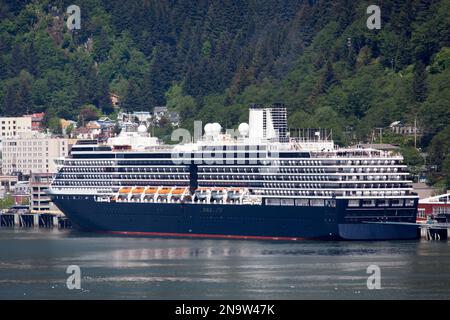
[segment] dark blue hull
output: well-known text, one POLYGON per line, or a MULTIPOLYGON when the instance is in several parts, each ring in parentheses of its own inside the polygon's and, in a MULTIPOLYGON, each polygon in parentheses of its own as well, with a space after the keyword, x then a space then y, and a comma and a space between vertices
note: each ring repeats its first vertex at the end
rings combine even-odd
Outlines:
MULTIPOLYGON (((346 213, 346 201, 338 201, 336 206, 323 207, 281 206, 258 205, 204 204, 141 203, 123 202, 96 202, 92 196, 53 196, 53 201, 75 225, 84 230, 135 235, 224 238, 262 239, 275 240, 330 239, 380 240, 393 239, 412 239, 417 238, 417 226, 404 227, 401 223, 384 229, 375 224, 364 221, 348 222, 345 217, 346 213)), ((389 212, 374 211, 371 221, 391 221, 402 222, 397 217, 399 211, 389 212)), ((408 212, 408 222, 415 221, 415 208, 411 208, 408 212)), ((368 212, 364 210, 363 214, 367 216, 368 212)), ((406 217, 404 211, 401 217, 406 217)), ((351 219, 355 219, 354 212, 351 219)))
POLYGON ((397 223, 393 222, 381 223, 366 222, 368 223, 352 224, 339 224, 339 235, 342 239, 351 240, 382 240, 399 239, 408 240, 420 238, 419 227, 414 223, 397 223))

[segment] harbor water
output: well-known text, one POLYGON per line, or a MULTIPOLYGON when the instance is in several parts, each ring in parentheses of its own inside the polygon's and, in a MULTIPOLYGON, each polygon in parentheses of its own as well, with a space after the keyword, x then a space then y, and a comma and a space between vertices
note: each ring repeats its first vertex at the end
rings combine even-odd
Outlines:
POLYGON ((337 242, 317 241, 283 242, 193 239, 174 239, 121 237, 82 233, 73 230, 41 229, 18 229, 2 228, 0 232, 0 299, 450 299, 450 243, 446 241, 424 241, 337 242), (68 289, 67 280, 72 274, 66 272, 69 266, 79 266, 81 289, 68 289), (373 274, 373 266, 379 269, 379 279, 380 289, 368 289, 368 280, 373 274))

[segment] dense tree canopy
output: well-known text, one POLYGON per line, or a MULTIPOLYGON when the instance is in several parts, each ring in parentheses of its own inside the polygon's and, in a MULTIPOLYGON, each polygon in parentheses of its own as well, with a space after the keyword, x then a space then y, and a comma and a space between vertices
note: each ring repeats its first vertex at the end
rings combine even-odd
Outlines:
POLYGON ((377 127, 385 127, 395 120, 410 123, 417 119, 423 134, 418 146, 430 153, 438 168, 437 177, 448 171, 448 147, 438 142, 446 140, 450 118, 450 0, 387 0, 380 2, 382 21, 381 30, 368 30, 366 8, 374 1, 324 0, 163 0, 142 1, 76 0, 81 9, 81 30, 69 31, 66 26, 66 8, 74 2, 67 0, 18 1, 3 0, 0 4, 0 106, 2 115, 15 115, 46 110, 53 116, 79 120, 80 109, 89 104, 105 114, 114 112, 108 96, 111 91, 120 96, 122 109, 151 111, 154 106, 168 104, 170 108, 180 112, 183 126, 190 127, 193 120, 220 121, 225 128, 246 120, 248 103, 284 102, 288 107, 291 127, 328 127, 333 129, 335 139, 340 143, 363 140, 377 127))

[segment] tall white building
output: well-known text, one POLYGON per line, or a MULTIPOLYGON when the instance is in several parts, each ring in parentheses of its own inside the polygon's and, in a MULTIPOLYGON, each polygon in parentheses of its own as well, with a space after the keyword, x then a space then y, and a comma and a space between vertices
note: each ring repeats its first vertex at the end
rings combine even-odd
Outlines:
POLYGON ((31 133, 24 133, 17 136, 8 138, 3 140, 2 165, 2 174, 10 174, 14 172, 22 172, 23 174, 40 173, 57 173, 57 168, 54 162, 55 158, 63 157, 67 156, 73 140, 72 139, 58 138, 51 137, 42 133, 35 132, 31 133))
POLYGON ((28 117, 0 117, 0 140, 4 140, 6 138, 13 137, 23 133, 31 132, 32 128, 32 117, 30 116, 28 117))

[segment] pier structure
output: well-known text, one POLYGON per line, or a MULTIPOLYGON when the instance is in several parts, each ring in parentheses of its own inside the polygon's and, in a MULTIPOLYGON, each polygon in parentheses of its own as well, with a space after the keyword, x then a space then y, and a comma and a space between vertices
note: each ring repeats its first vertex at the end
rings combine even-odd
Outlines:
POLYGON ((61 214, 38 213, 22 212, 9 212, 8 211, 0 213, 0 228, 51 228, 66 229, 71 228, 71 223, 68 218, 61 214))
POLYGON ((444 241, 449 239, 450 229, 450 223, 434 223, 430 224, 422 224, 420 227, 421 237, 427 240, 432 241, 444 241))

